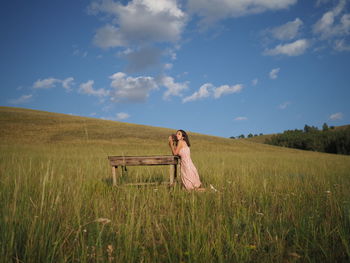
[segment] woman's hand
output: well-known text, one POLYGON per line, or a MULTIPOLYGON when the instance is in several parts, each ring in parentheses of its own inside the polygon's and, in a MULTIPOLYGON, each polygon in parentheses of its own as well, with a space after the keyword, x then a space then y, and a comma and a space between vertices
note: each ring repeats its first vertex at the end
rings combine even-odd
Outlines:
POLYGON ((171 149, 173 155, 175 155, 175 149, 173 137, 171 134, 168 138, 169 146, 171 149))

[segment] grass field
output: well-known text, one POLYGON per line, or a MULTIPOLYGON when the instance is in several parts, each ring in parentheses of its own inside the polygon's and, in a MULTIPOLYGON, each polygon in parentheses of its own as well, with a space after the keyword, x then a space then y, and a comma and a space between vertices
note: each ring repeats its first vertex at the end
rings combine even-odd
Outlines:
POLYGON ((333 155, 282 148, 241 140, 235 140, 190 133, 192 158, 208 191, 202 193, 185 191, 178 185, 172 190, 163 185, 138 187, 124 186, 128 182, 159 182, 168 180, 168 167, 129 167, 127 177, 121 179, 119 187, 111 187, 111 173, 107 155, 148 155, 171 154, 167 144, 167 136, 174 131, 167 129, 13 108, 0 107, 0 262, 350 262, 350 156, 333 155), (219 192, 208 190, 211 183, 219 192))

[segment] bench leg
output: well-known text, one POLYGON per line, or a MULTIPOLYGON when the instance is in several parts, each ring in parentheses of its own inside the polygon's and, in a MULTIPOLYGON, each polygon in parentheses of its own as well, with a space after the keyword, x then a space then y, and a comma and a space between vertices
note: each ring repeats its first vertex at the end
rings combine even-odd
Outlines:
POLYGON ((178 171, 178 166, 176 165, 174 165, 174 177, 176 180, 178 171))
POLYGON ((173 185, 174 183, 174 179, 176 178, 177 172, 177 165, 170 165, 169 173, 170 177, 170 185, 173 185))
POLYGON ((113 178, 112 176, 113 182, 113 186, 116 186, 117 184, 117 180, 118 166, 112 166, 112 174, 113 178))

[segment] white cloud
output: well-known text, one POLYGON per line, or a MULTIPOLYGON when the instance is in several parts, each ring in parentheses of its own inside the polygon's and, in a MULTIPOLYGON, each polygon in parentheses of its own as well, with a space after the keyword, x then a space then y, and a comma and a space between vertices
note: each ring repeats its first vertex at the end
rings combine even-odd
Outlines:
POLYGON ((54 78, 48 78, 41 80, 42 79, 37 80, 33 85, 33 88, 38 89, 48 89, 53 88, 57 85, 55 84, 62 82, 58 79, 54 78))
POLYGON ((22 104, 26 103, 31 100, 32 96, 33 98, 32 94, 28 94, 30 95, 23 95, 20 97, 16 99, 9 100, 9 103, 12 104, 22 104))
POLYGON ((116 114, 116 119, 117 121, 121 121, 129 118, 131 116, 127 113, 121 112, 116 114))
POLYGON ((273 10, 286 9, 298 2, 295 0, 234 0, 188 0, 188 8, 190 12, 197 14, 202 18, 201 24, 209 24, 218 20, 230 17, 237 17, 246 15, 251 14, 261 13, 266 11, 273 10))
POLYGON ((276 47, 272 49, 268 49, 264 51, 264 54, 267 55, 273 56, 278 55, 297 56, 303 54, 307 49, 310 45, 310 41, 306 39, 300 39, 291 43, 285 44, 284 45, 280 44, 276 46, 276 47))
POLYGON ((256 86, 258 83, 258 79, 256 78, 257 79, 253 79, 252 82, 252 86, 256 86))
POLYGON ((322 18, 315 23, 313 27, 313 33, 319 35, 321 39, 328 39, 334 37, 345 36, 350 34, 350 14, 345 14, 340 16, 344 10, 346 5, 346 0, 340 0, 337 6, 331 10, 323 14, 322 18))
POLYGON ((172 69, 173 65, 172 63, 166 63, 165 65, 164 63, 164 68, 165 70, 169 70, 172 69))
POLYGON ((232 86, 227 85, 223 85, 214 89, 214 98, 219 98, 223 95, 229 94, 236 93, 240 92, 243 88, 243 85, 239 84, 232 86))
POLYGON ((303 24, 302 20, 298 18, 297 18, 293 21, 288 22, 285 24, 268 30, 268 31, 273 37, 279 40, 291 40, 295 38, 299 33, 299 31, 301 27, 303 24))
POLYGON ((130 48, 127 48, 122 51, 119 51, 118 54, 118 56, 124 56, 134 52, 134 50, 130 48))
POLYGON ((325 4, 333 0, 317 0, 316 5, 318 7, 323 4, 325 4))
POLYGON ((313 30, 314 33, 318 33, 322 35, 324 39, 325 38, 328 37, 331 33, 331 29, 333 25, 334 21, 334 15, 332 11, 328 11, 330 12, 325 13, 321 19, 314 25, 313 30))
POLYGON ((71 86, 74 85, 74 78, 72 77, 67 78, 62 80, 56 78, 52 78, 40 79, 36 81, 33 85, 33 88, 36 89, 49 89, 54 88, 59 84, 61 84, 63 89, 64 88, 67 91, 71 91, 71 86))
POLYGON ((287 102, 289 101, 285 102, 279 105, 279 109, 282 109, 283 110, 287 108, 291 103, 292 102, 287 102))
POLYGON ((334 42, 334 49, 337 51, 350 51, 350 44, 346 43, 344 39, 339 39, 334 42))
POLYGON ((174 50, 170 50, 169 53, 169 55, 172 60, 176 60, 177 59, 177 55, 175 51, 174 50))
POLYGON ((110 92, 111 100, 114 102, 126 101, 133 102, 142 102, 146 100, 149 96, 150 92, 159 88, 156 80, 152 77, 147 76, 133 77, 128 76, 122 72, 118 72, 109 77, 112 79, 111 85, 112 89, 110 92))
POLYGON ((116 27, 112 25, 108 24, 98 29, 95 35, 93 40, 94 44, 102 48, 107 48, 119 46, 125 46, 127 43, 122 37, 120 34, 120 30, 116 27))
POLYGON ((199 100, 200 99, 209 97, 211 95, 212 91, 211 90, 215 87, 210 83, 205 83, 200 87, 198 91, 195 92, 191 95, 183 99, 183 103, 199 100))
POLYGON ((165 76, 161 78, 160 83, 162 85, 167 89, 163 96, 164 99, 169 99, 170 96, 182 96, 182 91, 187 89, 188 88, 188 84, 186 82, 184 83, 176 83, 173 78, 168 76, 165 76))
POLYGON ((108 91, 102 88, 97 90, 93 88, 94 82, 93 80, 90 80, 84 83, 80 84, 79 90, 78 90, 80 93, 90 95, 99 97, 103 97, 108 95, 108 91))
POLYGON ((241 92, 240 91, 244 88, 242 84, 233 85, 233 86, 226 85, 222 85, 218 87, 216 87, 210 83, 205 83, 200 87, 198 91, 195 92, 191 95, 183 99, 183 103, 194 101, 205 98, 209 97, 213 97, 216 99, 220 98, 223 94, 224 95, 241 92))
POLYGON ((71 91, 71 89, 72 91, 71 86, 74 85, 74 78, 72 77, 68 77, 70 78, 67 78, 63 80, 62 81, 62 87, 67 91, 71 91))
POLYGON ((233 120, 237 121, 241 121, 248 120, 248 118, 243 116, 238 116, 240 117, 237 117, 233 120))
POLYGON ((340 112, 336 113, 330 115, 329 119, 333 121, 337 120, 341 120, 343 118, 343 114, 340 112))
POLYGON ((278 76, 278 74, 280 70, 280 68, 274 68, 276 69, 272 69, 269 74, 270 79, 276 79, 278 76))
POLYGON ((174 42, 180 39, 180 36, 187 21, 187 16, 178 6, 176 0, 164 0, 160 1, 148 0, 135 0, 129 1, 126 5, 110 0, 95 0, 89 7, 90 14, 97 14, 101 13, 109 15, 112 18, 109 24, 97 30, 94 40, 95 44, 103 48, 122 46, 133 44, 141 44, 159 42, 174 42))
POLYGON ((161 54, 162 53, 160 49, 153 47, 143 47, 133 51, 129 51, 124 57, 127 59, 128 63, 126 70, 127 72, 132 73, 141 71, 154 67, 158 65, 160 60, 161 54))
POLYGON ((83 58, 87 57, 88 53, 87 51, 82 51, 84 50, 79 49, 77 45, 73 45, 74 50, 73 53, 74 56, 78 56, 83 58))
POLYGON ((154 78, 149 76, 145 76, 133 77, 129 76, 125 73, 121 72, 118 72, 110 76, 111 82, 111 90, 107 93, 111 96, 111 101, 116 102, 144 102, 148 98, 151 91, 156 90, 162 87, 166 89, 163 95, 163 99, 167 100, 172 96, 182 96, 182 92, 188 88, 188 83, 186 82, 181 83, 175 82, 174 78, 166 75, 158 78, 154 78))

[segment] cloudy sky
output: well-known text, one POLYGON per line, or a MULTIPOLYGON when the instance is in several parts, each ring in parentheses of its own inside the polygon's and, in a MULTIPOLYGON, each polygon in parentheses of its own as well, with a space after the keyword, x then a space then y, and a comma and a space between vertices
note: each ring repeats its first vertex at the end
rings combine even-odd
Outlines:
POLYGON ((350 0, 344 0, 139 0, 125 1, 102 0, 48 1, 40 0, 26 1, 2 1, 0 12, 0 66, 1 96, 0 105, 26 108, 185 130, 226 137, 244 134, 275 133, 288 129, 303 128, 305 124, 320 126, 325 122, 331 125, 350 125, 350 0))

